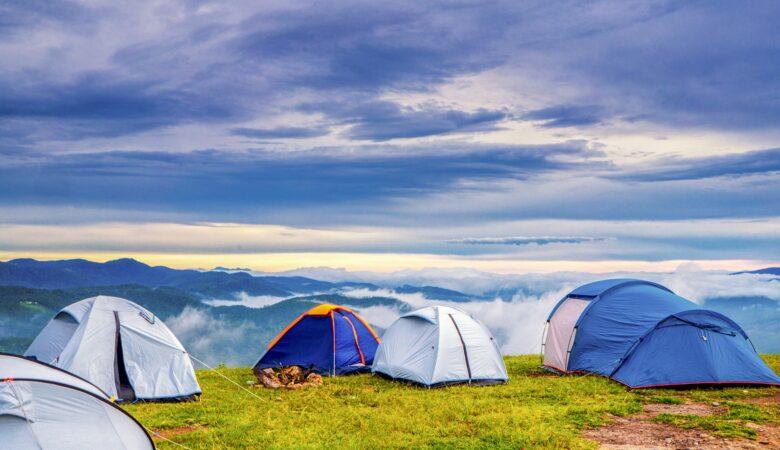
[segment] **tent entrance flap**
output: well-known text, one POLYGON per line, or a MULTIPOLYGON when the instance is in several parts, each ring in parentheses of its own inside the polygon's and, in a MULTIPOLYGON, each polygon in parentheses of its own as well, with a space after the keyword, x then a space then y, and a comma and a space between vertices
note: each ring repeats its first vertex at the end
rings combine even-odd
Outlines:
POLYGON ((361 365, 365 365, 365 357, 360 346, 359 339, 356 328, 350 319, 346 316, 341 316, 350 326, 353 334, 355 347, 359 357, 361 365))
POLYGON ((118 312, 114 311, 115 324, 116 328, 115 353, 115 358, 114 371, 116 383, 117 397, 124 401, 133 401, 137 398, 128 376, 125 363, 120 330, 120 324, 118 312))
POLYGON ((452 322, 459 337, 463 350, 466 367, 469 381, 472 379, 472 374, 468 354, 467 348, 459 327, 458 326, 456 321, 452 314, 448 314, 452 322))
POLYGON ((575 326, 579 318, 584 310, 591 301, 570 297, 565 300, 550 319, 544 339, 544 365, 558 370, 565 371, 568 369, 568 354, 573 344, 572 338, 575 330, 575 326))

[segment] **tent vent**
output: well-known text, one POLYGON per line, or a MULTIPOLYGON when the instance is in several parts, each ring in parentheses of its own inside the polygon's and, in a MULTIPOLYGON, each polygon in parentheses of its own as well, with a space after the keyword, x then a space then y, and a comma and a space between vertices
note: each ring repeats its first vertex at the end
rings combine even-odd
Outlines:
POLYGON ((145 311, 140 311, 139 314, 141 317, 145 319, 148 323, 153 324, 155 323, 155 316, 150 313, 148 313, 145 311))

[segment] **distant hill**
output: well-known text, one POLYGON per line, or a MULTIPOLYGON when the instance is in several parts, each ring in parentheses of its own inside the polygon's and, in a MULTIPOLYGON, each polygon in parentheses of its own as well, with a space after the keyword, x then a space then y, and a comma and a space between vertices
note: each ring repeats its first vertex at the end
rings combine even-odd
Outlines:
POLYGON ((331 303, 345 306, 353 308, 362 308, 374 306, 384 306, 396 309, 400 313, 405 313, 412 310, 410 305, 396 298, 376 296, 356 298, 339 294, 321 294, 317 295, 297 297, 284 301, 298 300, 296 301, 307 301, 317 303, 331 303))
POLYGON ((761 343, 760 352, 780 352, 780 311, 780 303, 770 298, 758 296, 744 296, 742 297, 716 297, 707 299, 702 303, 703 307, 717 311, 731 318, 747 331, 753 343, 761 343))
POLYGON ((230 273, 218 271, 203 272, 194 270, 179 270, 161 266, 153 267, 133 259, 125 258, 102 263, 98 263, 80 259, 53 261, 39 261, 32 259, 16 259, 0 264, 0 285, 14 285, 50 289, 60 289, 77 287, 137 284, 153 287, 163 286, 176 287, 186 291, 206 295, 228 295, 234 292, 243 291, 253 295, 265 295, 286 296, 291 295, 289 291, 246 273, 230 273))
POLYGON ((418 293, 423 294, 426 298, 434 300, 441 300, 457 302, 466 302, 474 300, 474 298, 464 293, 448 289, 432 286, 424 286, 420 287, 408 285, 404 285, 394 289, 394 291, 400 294, 409 294, 418 293))
MULTIPOLYGON (((204 297, 229 299, 239 293, 257 296, 291 297, 306 294, 330 293, 353 289, 379 290, 380 286, 363 282, 328 282, 301 276, 256 276, 251 273, 220 268, 209 271, 172 269, 164 266, 151 266, 130 258, 123 258, 102 263, 79 259, 52 261, 40 261, 33 259, 16 259, 0 263, 0 285, 48 289, 68 289, 80 287, 134 285, 153 287, 168 287, 204 297)), ((470 301, 474 299, 461 292, 434 286, 418 286, 405 285, 391 289, 400 294, 418 293, 431 300, 462 302, 470 301)))
POLYGON ((151 266, 129 258, 124 258, 101 263, 78 259, 54 261, 40 261, 32 259, 16 259, 6 262, 0 262, 0 285, 9 285, 48 289, 65 289, 77 287, 136 284, 153 287, 174 287, 188 292, 210 297, 229 296, 239 292, 244 292, 250 295, 263 295, 287 297, 302 293, 321 292, 345 288, 362 288, 375 289, 379 287, 366 283, 330 283, 303 277, 254 276, 245 272, 206 271, 173 269, 163 266, 151 266))
POLYGON ((734 275, 739 274, 743 274, 747 273, 752 274, 761 274, 780 275, 780 267, 768 267, 770 268, 765 268, 752 271, 743 271, 732 273, 734 275))

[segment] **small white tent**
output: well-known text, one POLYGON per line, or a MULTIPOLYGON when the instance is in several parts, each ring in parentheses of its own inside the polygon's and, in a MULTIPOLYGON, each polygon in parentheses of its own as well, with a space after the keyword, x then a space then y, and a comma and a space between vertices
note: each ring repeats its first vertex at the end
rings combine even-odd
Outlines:
POLYGON ((201 394, 190 359, 179 341, 161 320, 145 309, 130 301, 115 297, 99 296, 80 301, 63 308, 45 327, 26 351, 25 355, 66 370, 90 381, 108 394, 121 400, 144 400, 185 399, 201 394))
POLYGON ((488 384, 508 381, 508 377, 502 356, 494 339, 486 327, 466 313, 456 308, 432 305, 403 315, 386 330, 375 355, 372 371, 391 378, 407 380, 427 386, 434 386, 459 383, 473 383, 488 384))
POLYGON ((60 369, 12 355, 0 354, 0 448, 19 450, 76 450, 97 448, 139 450, 155 449, 153 442, 140 424, 128 414, 110 402, 101 390, 87 381, 60 369))

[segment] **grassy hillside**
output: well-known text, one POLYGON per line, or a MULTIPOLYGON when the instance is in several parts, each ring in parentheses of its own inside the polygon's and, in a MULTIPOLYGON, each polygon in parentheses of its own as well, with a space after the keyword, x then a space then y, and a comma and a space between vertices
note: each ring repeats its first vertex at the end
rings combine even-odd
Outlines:
MULTIPOLYGON (((607 379, 590 376, 556 376, 539 370, 537 356, 506 357, 511 380, 505 385, 486 387, 457 386, 431 390, 364 375, 326 379, 322 387, 299 391, 275 391, 258 388, 252 389, 262 400, 252 397, 210 371, 199 371, 198 375, 204 392, 201 401, 184 404, 136 404, 125 407, 146 426, 188 447, 195 449, 240 448, 405 448, 414 447, 437 448, 519 448, 526 447, 573 448, 593 448, 596 444, 581 437, 581 429, 604 425, 614 417, 639 413, 646 403, 718 402, 726 413, 702 418, 697 416, 661 414, 654 421, 676 427, 699 428, 720 436, 754 439, 757 433, 751 424, 780 425, 780 408, 777 403, 753 404, 749 398, 780 395, 777 388, 741 388, 682 390, 651 390, 631 391, 607 379)), ((249 369, 223 369, 225 374, 241 383, 255 379, 249 369)), ((780 371, 780 355, 765 357, 775 371, 780 371)), ((157 439, 160 449, 178 448, 157 439)))

